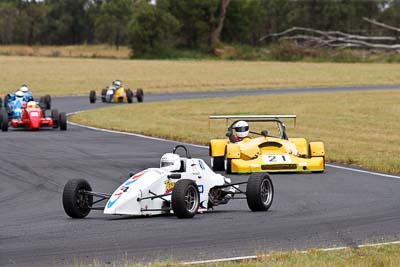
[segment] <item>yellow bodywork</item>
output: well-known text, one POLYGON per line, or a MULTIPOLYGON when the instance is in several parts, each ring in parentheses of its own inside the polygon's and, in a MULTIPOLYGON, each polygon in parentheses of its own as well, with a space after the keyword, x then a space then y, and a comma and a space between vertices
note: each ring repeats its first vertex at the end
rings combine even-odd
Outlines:
POLYGON ((127 95, 126 91, 124 87, 122 87, 118 88, 115 92, 114 96, 113 97, 113 102, 117 103, 121 102, 125 102, 129 101, 127 99, 127 95))
POLYGON ((325 151, 323 142, 313 142, 307 143, 306 139, 302 138, 291 138, 288 140, 268 136, 267 137, 246 138, 239 142, 233 143, 226 139, 215 139, 210 141, 210 157, 225 157, 227 164, 230 164, 230 172, 235 173, 270 172, 323 172, 325 167, 325 151))

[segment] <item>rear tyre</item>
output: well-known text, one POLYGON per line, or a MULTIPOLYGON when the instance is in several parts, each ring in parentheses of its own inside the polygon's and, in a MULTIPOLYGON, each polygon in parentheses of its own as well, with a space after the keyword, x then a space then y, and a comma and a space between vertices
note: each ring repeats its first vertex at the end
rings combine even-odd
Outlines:
POLYGON ((127 101, 128 103, 132 103, 133 101, 133 91, 132 93, 131 89, 128 88, 126 91, 127 101))
POLYGON ((58 128, 59 126, 59 114, 57 109, 53 109, 52 111, 51 109, 51 117, 53 121, 53 128, 58 128))
POLYGON ((267 211, 270 207, 273 201, 274 191, 272 181, 267 173, 252 173, 249 178, 247 185, 246 192, 246 197, 249 208, 253 211, 267 211))
POLYGON ((142 101, 143 103, 144 97, 144 93, 142 89, 140 88, 138 88, 136 92, 136 95, 137 101, 141 103, 142 101))
POLYGON ((96 92, 93 90, 91 90, 89 94, 89 98, 90 104, 94 104, 96 101, 96 92))
POLYGON ((51 96, 49 95, 45 95, 44 97, 44 101, 46 109, 49 110, 51 109, 51 96))
POLYGON ((59 115, 59 122, 60 130, 64 131, 67 130, 67 119, 66 114, 65 112, 61 112, 59 115))
POLYGON ((217 157, 213 157, 211 158, 212 162, 212 167, 213 171, 224 171, 225 169, 225 160, 224 156, 221 156, 217 157))
POLYGON ((187 179, 182 179, 184 180, 180 180, 176 183, 172 192, 171 201, 173 211, 175 215, 179 218, 191 218, 195 216, 199 207, 200 198, 198 188, 195 182, 191 180, 187 179))
POLYGON ((44 97, 43 96, 39 98, 39 106, 40 106, 42 110, 46 110, 46 106, 44 97))
POLYGON ((63 193, 62 202, 63 200, 63 207, 67 215, 73 218, 83 218, 87 216, 90 212, 93 201, 93 196, 89 195, 84 192, 88 191, 92 191, 90 184, 86 180, 82 179, 74 179, 69 181, 68 181, 64 188, 63 193))

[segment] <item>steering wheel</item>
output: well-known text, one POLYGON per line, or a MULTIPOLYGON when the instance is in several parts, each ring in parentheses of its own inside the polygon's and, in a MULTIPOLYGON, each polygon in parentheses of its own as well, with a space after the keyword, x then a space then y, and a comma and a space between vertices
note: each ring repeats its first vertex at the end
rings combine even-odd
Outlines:
POLYGON ((186 154, 186 158, 190 159, 191 157, 189 153, 189 152, 185 146, 181 145, 178 145, 174 147, 173 150, 173 154, 176 154, 177 149, 180 148, 184 149, 186 154))

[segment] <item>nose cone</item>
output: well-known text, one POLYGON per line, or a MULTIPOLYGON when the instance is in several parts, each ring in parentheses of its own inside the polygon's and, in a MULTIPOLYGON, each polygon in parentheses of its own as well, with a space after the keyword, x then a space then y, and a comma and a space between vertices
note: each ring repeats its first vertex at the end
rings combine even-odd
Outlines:
POLYGON ((39 129, 40 127, 40 123, 41 119, 38 115, 38 112, 34 111, 36 112, 31 112, 29 118, 30 116, 30 120, 31 128, 34 129, 39 129))

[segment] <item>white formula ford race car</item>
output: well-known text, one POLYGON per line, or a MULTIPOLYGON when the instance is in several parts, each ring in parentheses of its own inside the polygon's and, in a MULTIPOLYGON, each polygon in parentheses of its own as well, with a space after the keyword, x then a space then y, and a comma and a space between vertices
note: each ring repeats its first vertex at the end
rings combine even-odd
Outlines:
POLYGON ((267 211, 272 204, 274 193, 272 181, 267 173, 253 173, 246 182, 232 183, 230 179, 213 172, 202 159, 192 158, 185 146, 179 145, 174 148, 172 153, 164 154, 160 161, 160 168, 149 168, 133 175, 115 190, 113 194, 108 194, 93 192, 91 187, 87 181, 82 179, 75 179, 68 181, 64 188, 62 200, 65 213, 73 218, 85 218, 91 210, 103 210, 104 214, 125 215, 147 215, 168 214, 172 212, 179 218, 192 218, 198 212, 202 212, 222 204, 226 204, 232 199, 244 199, 236 195, 245 195, 249 208, 253 211, 267 211), (181 157, 175 152, 179 148, 185 149, 186 157, 181 157), (246 193, 238 188, 240 184, 247 184, 246 193), (103 207, 94 205, 106 200, 107 204, 103 207))

